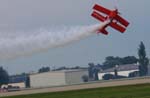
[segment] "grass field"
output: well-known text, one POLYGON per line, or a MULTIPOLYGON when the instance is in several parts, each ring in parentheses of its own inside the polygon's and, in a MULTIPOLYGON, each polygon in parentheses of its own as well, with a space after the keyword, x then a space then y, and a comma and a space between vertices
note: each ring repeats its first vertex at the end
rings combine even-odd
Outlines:
POLYGON ((140 85, 127 86, 111 87, 102 88, 90 89, 85 90, 71 91, 61 92, 51 93, 40 94, 26 95, 21 96, 5 97, 6 98, 150 98, 150 84, 144 84, 140 85))

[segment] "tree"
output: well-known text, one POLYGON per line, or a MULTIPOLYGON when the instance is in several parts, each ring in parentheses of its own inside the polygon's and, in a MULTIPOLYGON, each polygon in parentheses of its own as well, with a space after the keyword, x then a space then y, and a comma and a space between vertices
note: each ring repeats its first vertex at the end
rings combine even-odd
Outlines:
POLYGON ((94 71, 94 79, 95 81, 99 80, 98 74, 100 70, 99 69, 95 67, 93 71, 94 71))
POLYGON ((103 69, 106 69, 114 67, 117 65, 121 65, 132 64, 137 63, 138 59, 137 58, 133 56, 128 56, 120 58, 122 57, 117 57, 109 56, 105 58, 105 62, 103 62, 103 66, 104 64, 103 69))
POLYGON ((89 77, 86 75, 84 75, 82 76, 83 82, 88 82, 89 81, 89 77))
POLYGON ((61 67, 60 67, 54 70, 55 71, 66 70, 70 69, 64 66, 61 67))
POLYGON ((109 56, 105 58, 105 62, 102 64, 104 65, 103 69, 106 69, 114 67, 117 65, 121 65, 123 63, 121 61, 123 60, 119 57, 118 57, 109 56))
POLYGON ((145 46, 143 42, 141 42, 139 46, 138 52, 139 60, 138 59, 139 63, 139 74, 140 76, 144 76, 148 74, 148 67, 149 61, 147 57, 146 56, 145 46))
POLYGON ((95 81, 99 80, 98 75, 99 72, 101 68, 101 65, 99 64, 95 65, 94 63, 90 63, 87 65, 89 65, 88 69, 89 75, 89 79, 91 80, 95 80, 95 81))
POLYGON ((3 67, 0 67, 0 86, 3 84, 7 84, 9 81, 9 76, 6 70, 3 69, 3 67))
POLYGON ((95 63, 91 63, 87 64, 89 65, 88 71, 89 73, 89 77, 90 79, 94 79, 94 71, 93 70, 95 65, 93 64, 95 63))
POLYGON ((48 72, 50 71, 50 67, 43 67, 38 70, 39 73, 48 72))
POLYGON ((123 58, 122 61, 123 64, 133 64, 138 62, 138 59, 134 56, 127 56, 123 58))

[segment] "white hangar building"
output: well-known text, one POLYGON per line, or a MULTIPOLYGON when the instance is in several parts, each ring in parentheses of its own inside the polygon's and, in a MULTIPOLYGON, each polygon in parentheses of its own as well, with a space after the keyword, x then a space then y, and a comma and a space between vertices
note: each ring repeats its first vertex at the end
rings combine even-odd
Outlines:
POLYGON ((31 74, 30 77, 30 87, 33 88, 45 87, 56 86, 66 85, 77 84, 82 83, 84 82, 82 77, 86 75, 88 76, 88 69, 78 69, 76 70, 70 70, 56 71, 52 71, 43 73, 31 74))
POLYGON ((129 73, 137 71, 139 71, 139 68, 137 64, 129 64, 125 65, 121 65, 116 68, 117 67, 115 67, 108 69, 102 71, 98 73, 99 80, 103 80, 103 76, 106 74, 110 74, 115 75, 115 74, 114 70, 117 69, 118 73, 118 75, 128 77, 129 75, 129 73))

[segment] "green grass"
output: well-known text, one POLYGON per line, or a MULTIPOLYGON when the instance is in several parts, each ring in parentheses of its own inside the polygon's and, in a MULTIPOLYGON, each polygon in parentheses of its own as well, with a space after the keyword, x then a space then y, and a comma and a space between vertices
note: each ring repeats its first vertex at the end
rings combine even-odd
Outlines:
POLYGON ((7 97, 4 98, 150 98, 150 84, 143 84, 139 85, 127 86, 109 87, 103 88, 90 89, 74 91, 57 92, 53 93, 38 94, 28 95, 19 96, 7 97))

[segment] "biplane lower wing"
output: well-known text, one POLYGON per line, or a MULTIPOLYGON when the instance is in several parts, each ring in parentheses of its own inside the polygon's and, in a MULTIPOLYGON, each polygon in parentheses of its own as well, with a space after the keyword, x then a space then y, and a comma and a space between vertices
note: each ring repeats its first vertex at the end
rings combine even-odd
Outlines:
POLYGON ((124 19, 118 15, 115 17, 116 20, 126 27, 129 25, 129 22, 124 19))
POLYGON ((108 25, 115 29, 121 32, 122 33, 124 33, 126 29, 127 28, 125 28, 118 24, 113 22, 112 22, 108 25))

